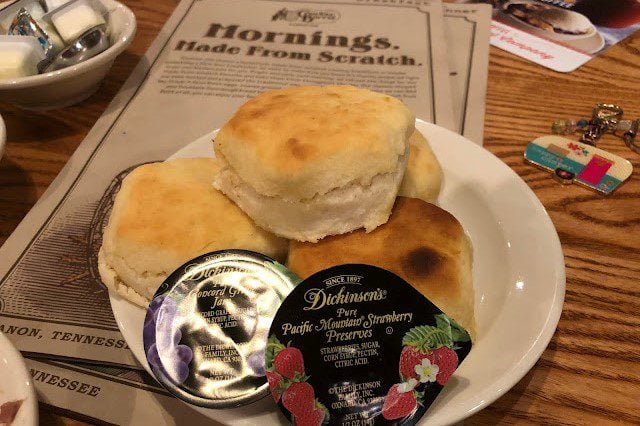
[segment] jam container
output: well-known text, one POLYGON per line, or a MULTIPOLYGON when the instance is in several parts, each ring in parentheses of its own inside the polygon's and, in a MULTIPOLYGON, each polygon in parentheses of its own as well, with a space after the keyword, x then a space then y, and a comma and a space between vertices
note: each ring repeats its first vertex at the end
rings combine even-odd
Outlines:
POLYGON ((143 334, 144 349, 151 369, 158 381, 173 394, 189 403, 208 408, 228 408, 249 404, 268 394, 264 356, 269 328, 276 312, 282 301, 299 280, 296 276, 271 258, 258 253, 241 250, 223 250, 200 256, 181 266, 163 282, 150 304, 145 318, 143 334))
POLYGON ((388 271, 374 266, 359 264, 349 264, 333 267, 317 273, 298 284, 281 305, 272 323, 265 358, 271 393, 284 415, 297 425, 319 426, 323 424, 341 425, 416 424, 445 386, 457 386, 459 382, 449 379, 471 349, 471 339, 467 332, 403 279, 388 271))

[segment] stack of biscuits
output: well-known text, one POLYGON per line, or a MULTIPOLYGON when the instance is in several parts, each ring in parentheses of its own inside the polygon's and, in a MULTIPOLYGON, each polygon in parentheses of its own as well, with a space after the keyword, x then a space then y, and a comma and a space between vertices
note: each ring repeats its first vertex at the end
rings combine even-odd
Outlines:
POLYGON ((474 301, 471 273, 471 245, 458 220, 436 205, 443 173, 426 139, 414 128, 414 115, 401 101, 387 95, 349 86, 301 86, 266 92, 245 103, 218 133, 213 145, 215 157, 174 160, 140 166, 126 177, 116 198, 99 255, 99 271, 109 289, 144 307, 165 278, 186 261, 201 254, 221 249, 246 249, 262 253, 282 262, 303 279, 327 267, 347 263, 364 263, 384 267, 405 279, 475 336, 474 301))

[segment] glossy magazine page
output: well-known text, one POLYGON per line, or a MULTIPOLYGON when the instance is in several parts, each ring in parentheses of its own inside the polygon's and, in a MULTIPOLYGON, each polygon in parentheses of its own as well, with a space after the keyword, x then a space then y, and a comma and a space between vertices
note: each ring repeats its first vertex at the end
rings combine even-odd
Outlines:
POLYGON ((464 1, 455 3, 490 3, 493 7, 493 23, 491 31, 491 44, 554 70, 569 73, 640 28, 640 2, 636 0, 575 0, 571 1, 551 0, 491 0, 489 1, 464 1))

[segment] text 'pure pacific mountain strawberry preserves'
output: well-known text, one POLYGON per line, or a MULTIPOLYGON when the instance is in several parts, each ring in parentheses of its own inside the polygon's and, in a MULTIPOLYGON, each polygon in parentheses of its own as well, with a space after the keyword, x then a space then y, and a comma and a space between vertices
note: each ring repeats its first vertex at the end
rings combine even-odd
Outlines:
POLYGON ((281 302, 299 280, 282 265, 261 254, 242 250, 224 250, 203 255, 188 262, 167 278, 156 293, 150 305, 145 319, 143 337, 145 352, 152 371, 159 382, 175 395, 192 404, 212 408, 228 408, 249 404, 269 395, 269 390, 264 362, 269 326, 281 302))
POLYGON ((338 266, 319 272, 300 283, 287 297, 278 311, 272 324, 265 353, 266 373, 272 397, 282 411, 294 424, 316 426, 324 424, 341 425, 414 424, 421 418, 445 385, 454 387, 457 381, 450 378, 471 349, 471 339, 466 331, 401 278, 386 270, 368 265, 351 264, 338 266))

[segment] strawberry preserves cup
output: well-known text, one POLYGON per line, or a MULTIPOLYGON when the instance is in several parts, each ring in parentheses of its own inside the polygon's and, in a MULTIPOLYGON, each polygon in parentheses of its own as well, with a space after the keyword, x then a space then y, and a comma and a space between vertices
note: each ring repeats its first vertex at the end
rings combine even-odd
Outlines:
POLYGON ((470 351, 472 344, 468 333, 460 326, 401 278, 386 270, 370 265, 351 264, 337 266, 320 272, 301 282, 285 299, 272 322, 265 354, 266 373, 272 397, 282 411, 294 424, 316 426, 323 424, 359 425, 382 424, 414 424, 426 411, 445 385, 456 386, 455 380, 450 380, 456 369, 470 351))

